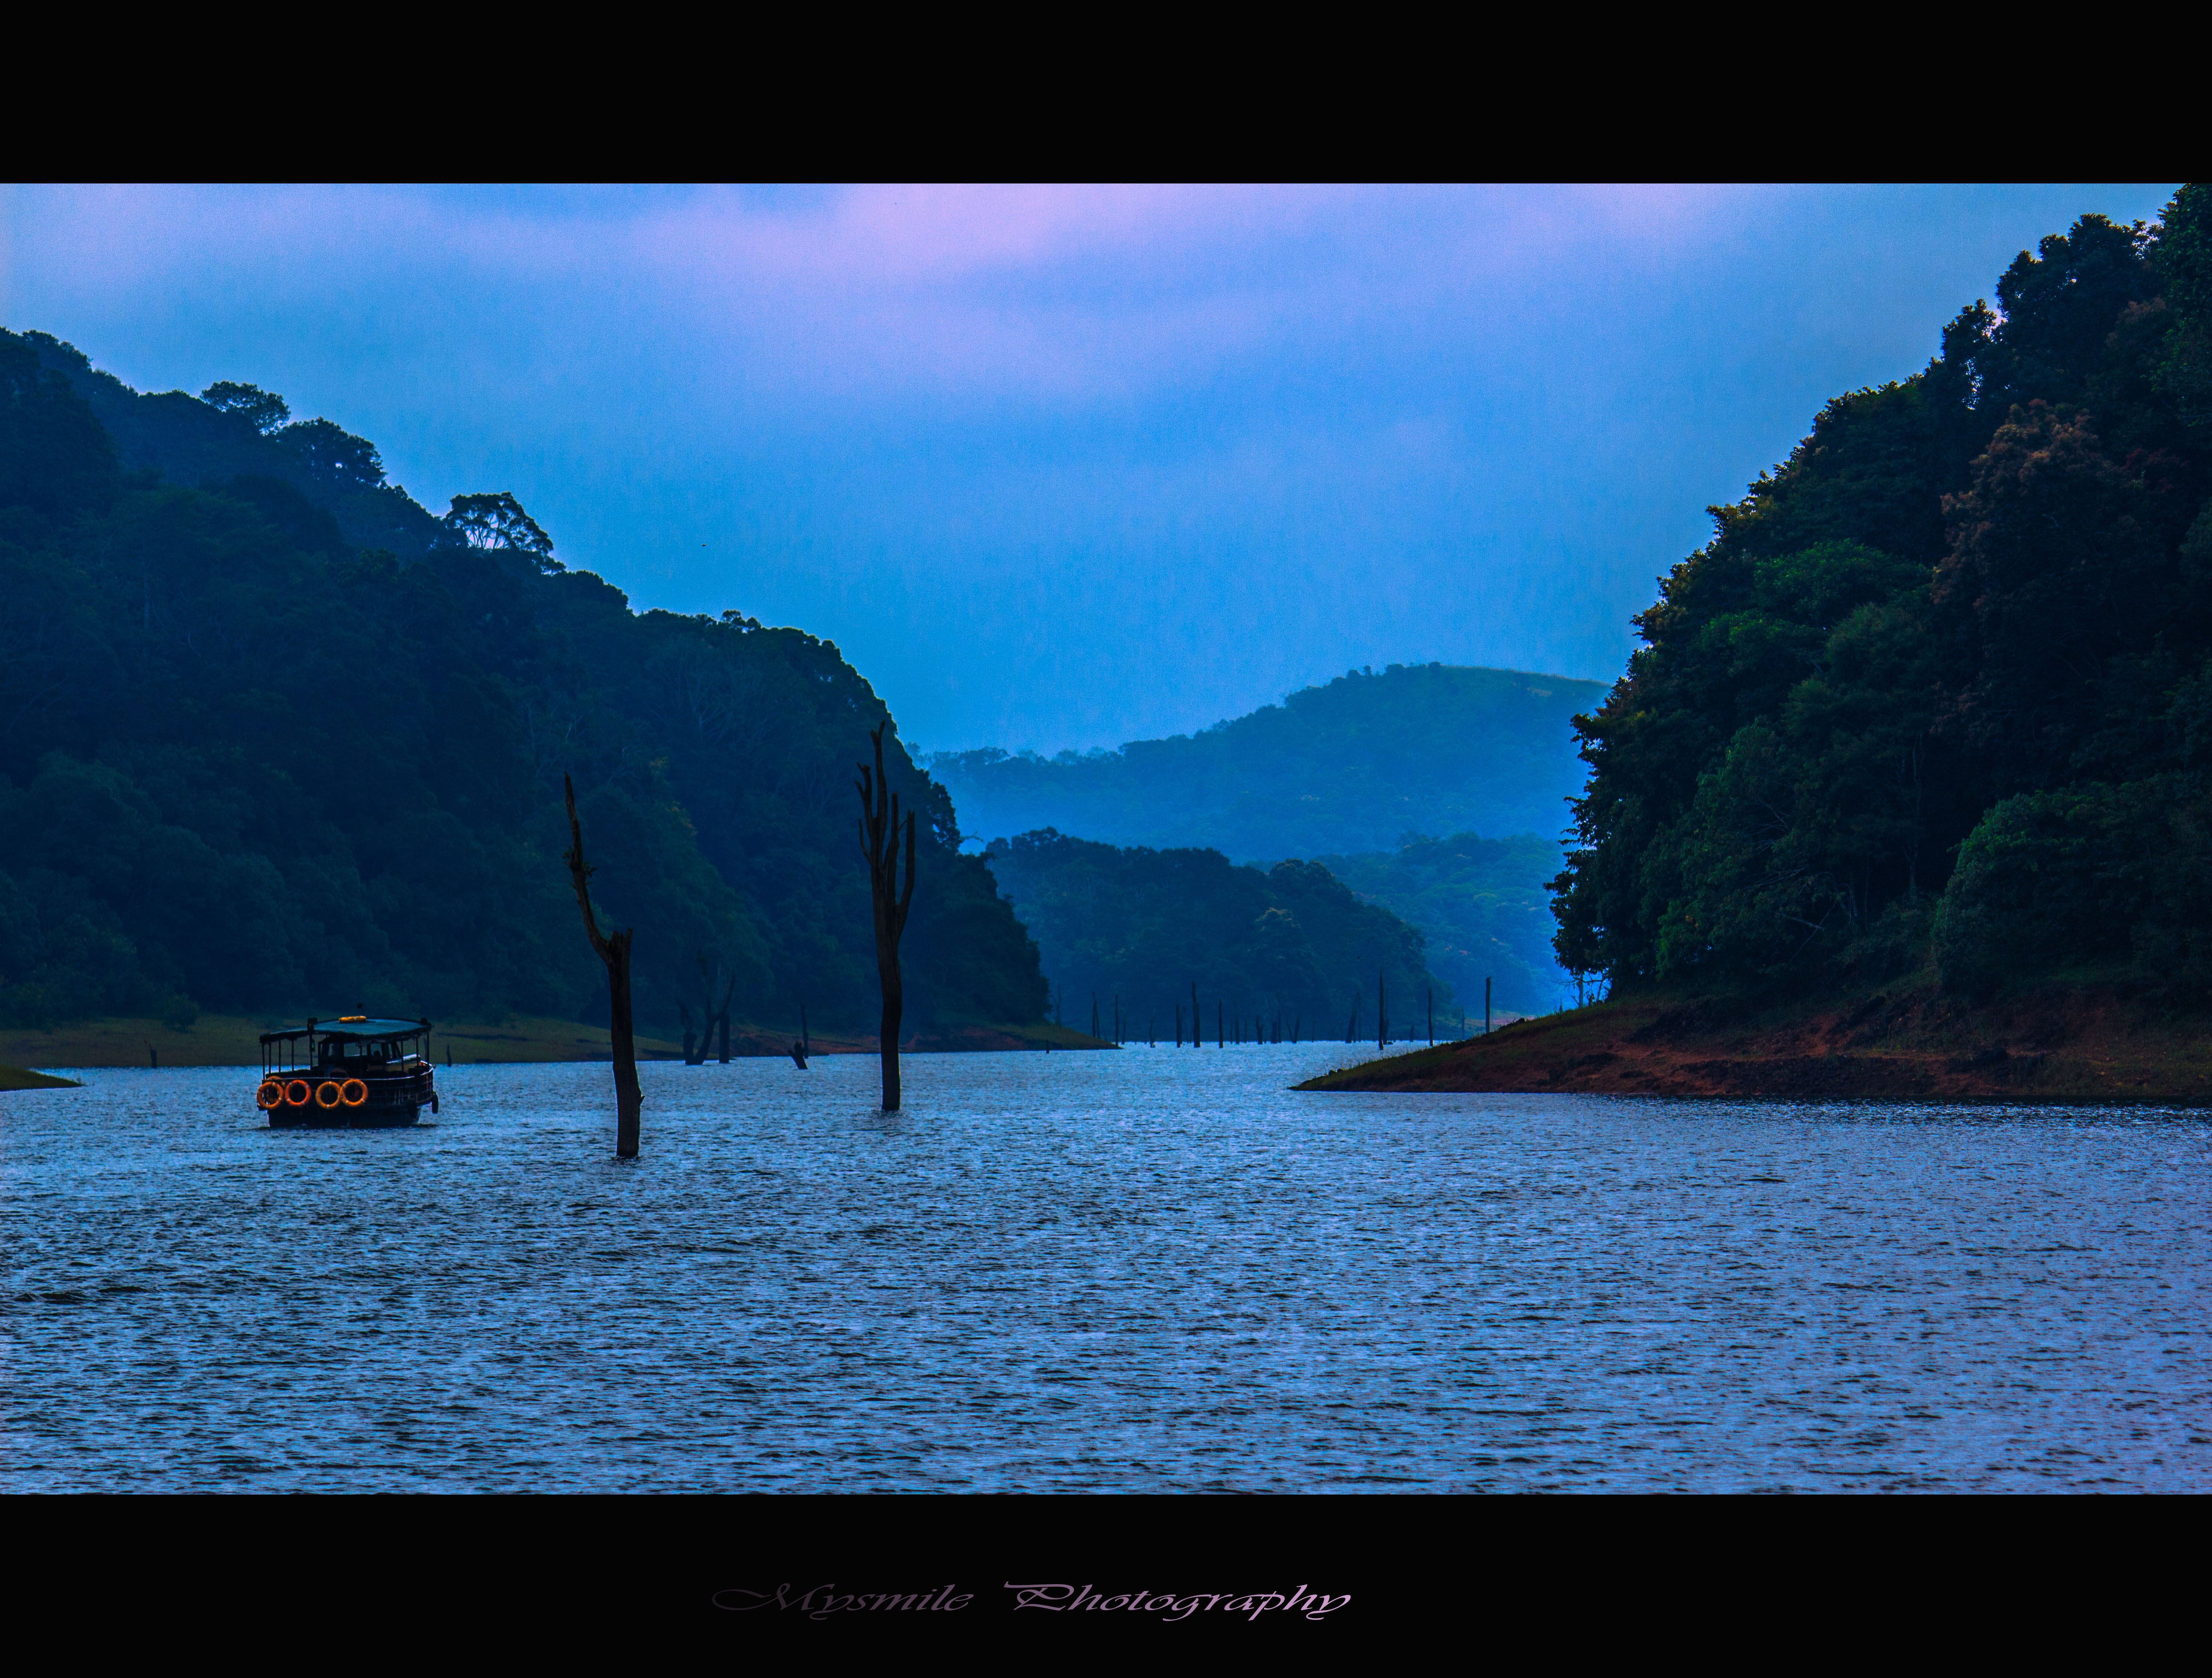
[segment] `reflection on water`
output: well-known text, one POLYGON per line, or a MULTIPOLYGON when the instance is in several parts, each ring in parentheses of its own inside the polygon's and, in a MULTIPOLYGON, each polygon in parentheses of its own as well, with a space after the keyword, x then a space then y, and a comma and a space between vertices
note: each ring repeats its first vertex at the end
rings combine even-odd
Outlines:
POLYGON ((270 1132, 252 1110, 251 1071, 91 1071, 87 1089, 0 1097, 5 1152, 5 1418, 0 1487, 149 1489, 2212 1489, 2212 1366, 2202 1251, 2212 1189, 2212 1128, 2199 1116, 1515 1097, 1316 1096, 1285 1086, 1346 1056, 1340 1045, 911 1058, 903 1114, 873 1112, 872 1058, 647 1067, 644 1157, 617 1164, 605 1066, 441 1069, 442 1116, 414 1132, 270 1132))

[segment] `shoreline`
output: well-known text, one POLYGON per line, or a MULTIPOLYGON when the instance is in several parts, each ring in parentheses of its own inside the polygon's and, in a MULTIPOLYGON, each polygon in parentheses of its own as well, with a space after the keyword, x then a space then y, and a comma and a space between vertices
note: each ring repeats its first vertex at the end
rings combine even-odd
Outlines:
POLYGON ((1929 983, 1762 1009, 1755 999, 1644 994, 1522 1021, 1493 1033, 1340 1068, 1294 1086, 1304 1091, 1589 1093, 1744 1099, 1893 1099, 2007 1104, 2212 1107, 2212 1021, 2161 1010, 2119 987, 2047 988, 1976 1006, 1938 998, 1929 983))
MULTIPOLYGON (((159 1067, 259 1067, 261 1032, 296 1028, 303 1020, 204 1015, 183 1031, 152 1019, 124 1018, 86 1021, 50 1029, 0 1029, 0 1067, 148 1067, 157 1055, 159 1067)), ((434 1026, 429 1046, 437 1066, 611 1061, 611 1042, 608 1029, 550 1018, 515 1017, 500 1022, 461 1021, 434 1026)), ((1066 1027, 1041 1022, 1020 1026, 969 1025, 938 1027, 916 1032, 902 1045, 902 1054, 983 1052, 1051 1048, 1064 1050, 1115 1048, 1066 1027)), ((731 1059, 787 1057, 792 1037, 732 1021, 731 1059)), ((812 1037, 814 1054, 878 1053, 876 1036, 832 1032, 812 1037)), ((635 1040, 638 1060, 682 1063, 681 1042, 639 1035, 635 1040)), ((52 1086, 40 1084, 0 1085, 0 1088, 52 1086)))

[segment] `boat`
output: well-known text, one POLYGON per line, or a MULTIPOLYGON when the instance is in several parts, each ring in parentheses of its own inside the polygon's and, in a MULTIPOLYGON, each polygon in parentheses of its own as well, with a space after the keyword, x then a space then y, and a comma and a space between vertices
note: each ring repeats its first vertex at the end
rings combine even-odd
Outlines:
POLYGON ((430 1021, 346 1016, 328 1021, 311 1018, 303 1029, 261 1035, 264 1073, 255 1100, 272 1128, 407 1126, 417 1123, 422 1108, 440 1109, 434 1073, 427 1052, 430 1021))

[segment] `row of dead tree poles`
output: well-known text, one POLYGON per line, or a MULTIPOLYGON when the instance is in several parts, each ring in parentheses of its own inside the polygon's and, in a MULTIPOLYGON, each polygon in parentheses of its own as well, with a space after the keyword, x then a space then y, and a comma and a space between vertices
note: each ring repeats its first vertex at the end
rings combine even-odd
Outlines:
MULTIPOLYGON (((1300 1009, 1287 1024, 1279 1006, 1269 1022, 1255 1014, 1250 1020, 1254 1044, 1282 1043, 1285 1029, 1293 1045, 1303 1041, 1303 1012, 1300 1009)), ((1180 1002, 1175 1005, 1176 1046, 1202 1047, 1202 1010, 1194 981, 1193 984, 1189 1034, 1186 1040, 1183 1012, 1180 1002)), ((1234 1022, 1227 1018, 1224 999, 1217 1000, 1217 1046, 1226 1047, 1232 1040, 1241 1046, 1245 1041, 1245 1018, 1240 1014, 1234 1022)), ((1117 995, 1114 1000, 1115 1042, 1124 1042, 1124 1017, 1117 995)), ((1346 1043, 1353 1042, 1358 1023, 1358 999, 1356 995, 1354 1014, 1346 1030, 1346 1043)), ((1149 1046, 1156 1041, 1149 1023, 1146 1039, 1149 1046)), ((1097 1008, 1094 998, 1094 1026, 1097 1023, 1097 1008)))
MULTIPOLYGON (((1250 1018, 1251 1042, 1255 1045, 1279 1044, 1283 1043, 1285 1026, 1279 1005, 1269 1018, 1263 1018, 1256 1013, 1250 1018)), ((1297 1012, 1288 1027, 1290 1041, 1294 1046, 1302 1040, 1302 1012, 1297 1012)), ((1232 1024, 1234 1041, 1240 1045, 1245 1042, 1245 1018, 1241 1015, 1232 1024)))
POLYGON ((587 881, 594 868, 585 858, 572 778, 564 774, 564 787, 573 844, 565 854, 591 945, 607 969, 610 984, 611 1050, 617 1108, 617 1158, 635 1158, 639 1151, 641 1091, 635 1061, 630 962, 635 928, 627 928, 610 935, 600 929, 589 898, 587 881))
MULTIPOLYGON (((1376 1031, 1378 1049, 1387 1047, 1389 1041, 1387 1009, 1387 976, 1378 972, 1378 1009, 1376 1031)), ((1427 1043, 1433 1048, 1436 1040, 1433 987, 1425 988, 1427 1043)), ((1348 1044, 1358 1041, 1361 994, 1355 992, 1353 1010, 1346 1028, 1345 1042, 1348 1044)), ((1485 978, 1485 1034, 1490 1030, 1492 980, 1485 978)), ((1467 1033, 1467 1012, 1462 1004, 1459 1011, 1462 1037, 1467 1033)))
POLYGON ((902 1015, 902 983, 897 950, 908 915, 915 884, 915 827, 913 812, 905 815, 905 872, 902 886, 898 876, 899 799, 890 792, 884 769, 883 726, 872 731, 875 760, 872 775, 867 763, 859 765, 860 778, 855 784, 861 800, 860 839, 870 869, 873 925, 882 1000, 880 1037, 884 1111, 897 1111, 902 1103, 898 1047, 902 1015))
MULTIPOLYGON (((1202 1047, 1202 1010, 1195 980, 1191 984, 1190 1024, 1188 1046, 1194 1049, 1202 1047)), ((1225 1046, 1226 1040, 1224 1009, 1225 1004, 1217 1001, 1217 1032, 1218 1046, 1225 1046)), ((1182 1006, 1179 1001, 1176 1006, 1176 1042, 1178 1048, 1184 1046, 1183 1019, 1182 1006)))

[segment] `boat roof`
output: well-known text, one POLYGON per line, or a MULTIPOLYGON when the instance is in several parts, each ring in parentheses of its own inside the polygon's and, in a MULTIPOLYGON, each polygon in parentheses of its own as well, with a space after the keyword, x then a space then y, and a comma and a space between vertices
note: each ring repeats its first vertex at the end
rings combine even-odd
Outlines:
POLYGON ((264 1033, 259 1040, 264 1044, 312 1036, 349 1040, 388 1039, 428 1032, 431 1028, 430 1021, 349 1016, 329 1019, 311 1019, 306 1027, 295 1031, 264 1033))

